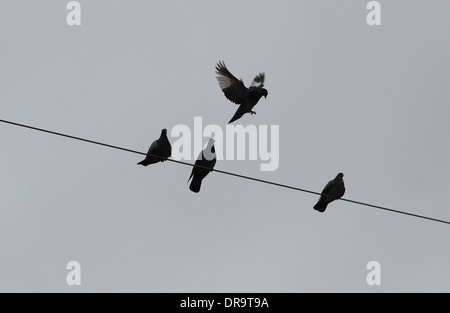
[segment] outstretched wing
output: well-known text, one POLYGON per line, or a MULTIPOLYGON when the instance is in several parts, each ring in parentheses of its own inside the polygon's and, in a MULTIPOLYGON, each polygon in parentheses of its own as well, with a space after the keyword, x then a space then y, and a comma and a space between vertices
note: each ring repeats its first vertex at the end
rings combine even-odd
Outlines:
POLYGON ((244 85, 242 80, 238 80, 235 76, 232 75, 226 67, 224 62, 220 61, 216 66, 216 72, 219 85, 228 100, 232 101, 233 103, 240 104, 245 100, 247 93, 248 89, 244 85))
POLYGON ((265 74, 266 73, 259 73, 254 79, 252 83, 251 82, 251 87, 258 87, 262 88, 264 86, 265 74))

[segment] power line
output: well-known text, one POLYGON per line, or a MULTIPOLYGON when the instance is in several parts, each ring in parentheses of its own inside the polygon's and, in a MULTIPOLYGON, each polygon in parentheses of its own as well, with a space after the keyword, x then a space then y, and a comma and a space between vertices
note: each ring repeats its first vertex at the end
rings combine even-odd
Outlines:
MULTIPOLYGON (((0 122, 16 126, 50 134, 98 145, 128 152, 148 156, 159 157, 159 156, 146 153, 100 142, 65 134, 58 132, 48 130, 27 125, 9 121, 0 119, 0 122)), ((214 169, 209 169, 215 172, 244 179, 258 182, 293 190, 316 195, 322 195, 322 193, 312 191, 305 189, 256 178, 230 172, 214 169)), ((443 220, 415 214, 407 212, 392 209, 385 207, 348 199, 340 198, 339 200, 360 205, 374 208, 386 211, 423 219, 446 224, 450 224, 450 222, 443 220)), ((199 166, 185 162, 171 159, 167 159, 167 161, 194 167, 205 167, 199 166)))

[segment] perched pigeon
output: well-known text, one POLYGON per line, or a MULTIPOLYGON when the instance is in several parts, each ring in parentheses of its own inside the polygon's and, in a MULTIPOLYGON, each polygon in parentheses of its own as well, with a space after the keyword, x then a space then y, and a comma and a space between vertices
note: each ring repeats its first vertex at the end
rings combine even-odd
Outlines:
POLYGON ((328 183, 323 190, 320 198, 318 202, 314 207, 314 209, 320 212, 325 212, 327 205, 333 201, 342 197, 345 192, 345 188, 343 178, 343 173, 339 173, 336 178, 328 182, 328 183))
POLYGON ((200 190, 202 181, 213 169, 216 163, 216 156, 214 144, 214 139, 210 139, 207 146, 199 155, 192 170, 191 174, 187 182, 192 178, 191 185, 190 183, 189 189, 197 194, 200 190))
POLYGON ((261 73, 255 77, 250 87, 250 88, 245 87, 243 81, 238 79, 230 73, 223 61, 216 64, 216 72, 219 85, 228 100, 236 104, 240 105, 235 114, 229 122, 230 124, 242 117, 246 113, 255 114, 257 113, 252 110, 262 96, 267 97, 268 92, 265 88, 261 88, 264 86, 265 74, 261 73))
POLYGON ((147 155, 145 159, 137 164, 147 166, 154 163, 163 162, 171 156, 171 152, 172 148, 170 143, 167 137, 167 129, 163 129, 161 133, 160 138, 154 141, 151 145, 147 153, 152 155, 147 155))

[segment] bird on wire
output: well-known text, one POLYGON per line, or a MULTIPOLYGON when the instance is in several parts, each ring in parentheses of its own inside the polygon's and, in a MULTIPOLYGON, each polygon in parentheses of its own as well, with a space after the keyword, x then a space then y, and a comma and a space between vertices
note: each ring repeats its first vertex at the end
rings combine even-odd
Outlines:
POLYGON ((339 173, 333 180, 329 181, 323 190, 318 202, 314 207, 314 209, 320 212, 325 212, 326 208, 327 208, 328 204, 342 197, 345 192, 345 188, 343 178, 343 173, 339 173))
POLYGON ((194 192, 199 193, 203 179, 212 171, 216 163, 216 154, 214 145, 215 141, 214 139, 210 139, 206 147, 199 155, 192 170, 191 174, 188 180, 188 183, 192 179, 189 189, 194 192))
POLYGON ((171 156, 172 148, 170 143, 167 137, 167 129, 163 129, 159 138, 152 143, 148 151, 148 154, 145 159, 138 163, 138 165, 148 166, 148 165, 156 163, 165 161, 171 156))

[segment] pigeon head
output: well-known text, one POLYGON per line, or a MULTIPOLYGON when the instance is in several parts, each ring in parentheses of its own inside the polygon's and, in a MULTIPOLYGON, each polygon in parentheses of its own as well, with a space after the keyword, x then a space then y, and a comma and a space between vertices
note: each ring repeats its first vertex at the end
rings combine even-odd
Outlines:
POLYGON ((262 88, 262 94, 266 99, 268 95, 268 91, 264 88, 262 88))
POLYGON ((214 149, 214 145, 215 141, 212 137, 208 142, 207 146, 210 150, 211 148, 214 149))
POLYGON ((167 129, 163 128, 165 129, 162 129, 161 133, 160 138, 167 138, 167 129))
POLYGON ((337 176, 337 178, 338 178, 342 179, 344 176, 344 174, 343 173, 339 173, 337 176))
POLYGON ((206 160, 210 161, 214 159, 215 159, 216 155, 215 154, 215 148, 214 146, 215 140, 211 138, 208 142, 206 149, 203 151, 203 155, 206 160))

